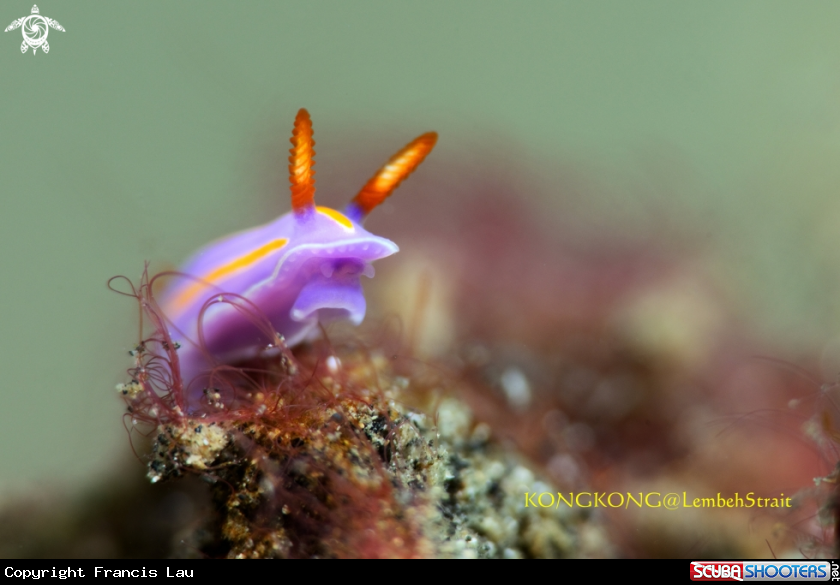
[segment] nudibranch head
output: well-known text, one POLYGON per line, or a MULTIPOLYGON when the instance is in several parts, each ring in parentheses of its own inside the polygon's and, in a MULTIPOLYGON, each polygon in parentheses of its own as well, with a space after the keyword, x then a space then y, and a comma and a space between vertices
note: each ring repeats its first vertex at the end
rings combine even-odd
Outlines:
POLYGON ((420 163, 431 150, 438 136, 434 133, 423 134, 401 150, 372 177, 343 212, 315 204, 313 124, 307 111, 302 108, 297 114, 292 135, 289 163, 292 211, 264 225, 237 233, 210 244, 193 256, 180 271, 184 278, 176 278, 163 293, 161 305, 169 320, 172 338, 180 341, 182 349, 179 354, 183 378, 188 381, 218 365, 253 356, 275 340, 266 334, 266 324, 290 346, 305 340, 318 332, 318 324, 342 318, 358 325, 363 320, 366 309, 360 276, 373 277, 372 262, 398 252, 397 244, 366 231, 362 224, 366 216, 389 195, 420 163))

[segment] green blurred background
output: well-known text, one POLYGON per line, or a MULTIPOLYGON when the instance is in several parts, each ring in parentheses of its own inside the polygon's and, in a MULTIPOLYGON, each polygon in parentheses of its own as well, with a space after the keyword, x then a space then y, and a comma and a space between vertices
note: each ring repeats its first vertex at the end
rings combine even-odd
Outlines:
MULTIPOLYGON (((656 235, 657 222, 646 222, 646 210, 657 209, 710 253, 720 280, 757 333, 794 352, 818 348, 840 330, 840 62, 840 5, 836 2, 501 2, 497 1, 355 2, 45 2, 40 14, 59 20, 67 32, 50 31, 50 54, 20 54, 21 30, 0 34, 0 275, 0 324, 4 337, 0 354, 0 489, 19 487, 34 480, 57 487, 80 486, 131 455, 121 417, 124 407, 112 390, 130 363, 127 353, 136 338, 136 305, 106 289, 107 278, 121 273, 136 280, 146 259, 158 270, 175 266, 191 251, 214 237, 262 222, 287 209, 284 158, 293 114, 304 105, 313 114, 319 153, 319 185, 349 186, 323 198, 335 206, 351 195, 373 168, 348 171, 339 162, 357 137, 376 165, 412 135, 435 128, 442 135, 436 155, 441 160, 472 160, 489 143, 505 148, 550 196, 536 203, 562 211, 563 192, 552 187, 569 167, 593 181, 591 209, 618 223, 656 235)), ((0 27, 30 13, 31 3, 7 0, 0 5, 0 27)))

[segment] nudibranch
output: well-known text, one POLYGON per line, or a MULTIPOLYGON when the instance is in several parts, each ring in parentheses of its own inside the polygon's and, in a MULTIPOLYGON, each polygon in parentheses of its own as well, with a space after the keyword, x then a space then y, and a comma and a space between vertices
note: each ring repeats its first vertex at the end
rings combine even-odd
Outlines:
POLYGON ((184 277, 174 278, 161 295, 160 305, 169 322, 171 338, 181 344, 178 353, 182 379, 187 383, 218 365, 253 357, 274 341, 266 336, 265 318, 290 347, 318 335, 318 324, 344 318, 356 325, 362 322, 367 307, 359 277, 373 277, 372 262, 396 253, 399 249, 394 242, 366 231, 362 225, 368 214, 388 197, 417 167, 434 147, 438 134, 431 132, 419 136, 394 155, 365 185, 342 212, 315 204, 314 140, 311 119, 307 110, 301 108, 295 119, 289 161, 292 210, 267 224, 236 233, 208 245, 196 253, 179 271, 184 277))

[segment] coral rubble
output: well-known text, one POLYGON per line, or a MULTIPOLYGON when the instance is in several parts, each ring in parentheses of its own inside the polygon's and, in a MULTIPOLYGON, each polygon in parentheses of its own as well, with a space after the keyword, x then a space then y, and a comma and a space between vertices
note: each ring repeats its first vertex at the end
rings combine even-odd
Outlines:
POLYGON ((263 362, 253 371, 270 372, 259 378, 259 392, 240 390, 234 402, 217 401, 197 415, 181 417, 159 424, 147 475, 155 482, 193 473, 212 483, 213 505, 209 520, 192 535, 191 549, 215 557, 567 557, 610 555, 612 550, 598 517, 586 510, 528 505, 526 494, 558 491, 530 468, 515 452, 495 441, 488 425, 474 422, 470 409, 450 389, 458 383, 444 371, 421 365, 399 369, 379 351, 370 352, 355 343, 340 346, 321 341, 285 355, 297 365, 291 370, 276 359, 263 362))

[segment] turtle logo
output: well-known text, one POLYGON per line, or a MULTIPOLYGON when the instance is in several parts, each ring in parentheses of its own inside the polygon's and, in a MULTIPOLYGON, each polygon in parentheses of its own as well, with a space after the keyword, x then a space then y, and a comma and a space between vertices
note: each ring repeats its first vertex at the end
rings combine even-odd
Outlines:
POLYGON ((22 27, 23 42, 21 45, 21 52, 26 53, 31 46, 34 55, 39 48, 45 53, 49 52, 49 45, 47 41, 48 32, 50 27, 65 33, 65 29, 55 20, 40 15, 38 5, 33 5, 30 15, 13 21, 9 26, 5 28, 4 32, 8 32, 16 29, 22 27))

